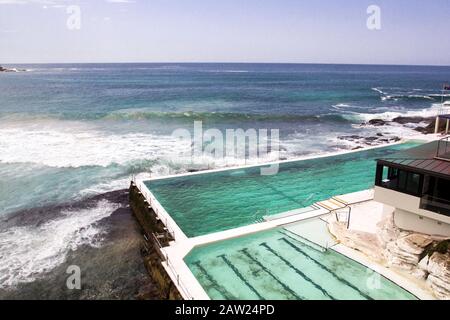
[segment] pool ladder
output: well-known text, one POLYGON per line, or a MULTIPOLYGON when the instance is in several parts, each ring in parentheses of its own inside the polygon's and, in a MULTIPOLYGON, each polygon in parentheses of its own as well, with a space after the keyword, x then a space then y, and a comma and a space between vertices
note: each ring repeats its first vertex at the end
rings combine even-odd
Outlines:
POLYGON ((269 211, 267 210, 269 209, 265 209, 263 210, 257 210, 254 215, 254 219, 255 223, 261 223, 265 221, 264 218, 264 216, 267 216, 269 211))
MULTIPOLYGON (((261 209, 256 211, 254 215, 254 219, 255 223, 260 223, 265 222, 267 221, 263 218, 270 215, 270 213, 269 209, 265 208, 267 209, 261 209)), ((285 208, 282 208, 281 206, 279 207, 272 208, 274 209, 278 212, 282 213, 285 208)))
POLYGON ((343 201, 338 198, 334 197, 333 200, 334 200, 345 205, 345 207, 338 209, 334 210, 334 212, 336 219, 337 222, 345 222, 346 224, 347 229, 349 229, 350 225, 352 208, 349 203, 347 203, 343 201), (347 210, 348 208, 348 214, 347 212, 345 220, 341 221, 340 219, 340 215, 339 214, 341 210, 347 210))

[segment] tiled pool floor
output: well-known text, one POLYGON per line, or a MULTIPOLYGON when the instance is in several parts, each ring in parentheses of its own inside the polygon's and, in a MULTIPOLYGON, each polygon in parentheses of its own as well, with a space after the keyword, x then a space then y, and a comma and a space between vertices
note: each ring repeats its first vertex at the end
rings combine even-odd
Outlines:
POLYGON ((196 248, 186 257, 185 261, 211 299, 262 299, 290 300, 369 299, 416 299, 414 296, 392 282, 362 265, 330 249, 326 251, 317 249, 317 247, 309 245, 302 239, 283 228, 277 228, 272 230, 196 248))

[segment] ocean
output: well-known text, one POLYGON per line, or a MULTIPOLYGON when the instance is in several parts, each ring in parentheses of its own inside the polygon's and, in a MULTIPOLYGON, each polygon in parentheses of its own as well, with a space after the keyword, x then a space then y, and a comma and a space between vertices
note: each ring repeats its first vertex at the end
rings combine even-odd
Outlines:
MULTIPOLYGON (((368 125, 368 121, 375 119, 390 121, 399 116, 420 117, 434 117, 442 99, 441 85, 450 80, 450 67, 410 66, 275 64, 58 64, 54 65, 15 65, 29 71, 14 73, 0 73, 0 222, 0 290, 10 291, 42 279, 65 263, 74 252, 105 247, 109 229, 99 222, 111 218, 112 213, 126 204, 101 195, 127 188, 131 176, 139 174, 157 176, 181 173, 199 169, 197 161, 179 156, 179 151, 191 148, 172 136, 173 131, 180 128, 192 130, 194 121, 203 121, 204 128, 231 129, 280 129, 281 158, 287 159, 379 144, 417 134, 414 128, 427 123, 402 124, 391 122, 384 126, 368 125), (80 205, 87 199, 91 199, 86 206, 80 205)), ((205 158, 200 169, 228 166, 229 162, 205 158)), ((239 159, 232 165, 273 160, 269 159, 239 159)))

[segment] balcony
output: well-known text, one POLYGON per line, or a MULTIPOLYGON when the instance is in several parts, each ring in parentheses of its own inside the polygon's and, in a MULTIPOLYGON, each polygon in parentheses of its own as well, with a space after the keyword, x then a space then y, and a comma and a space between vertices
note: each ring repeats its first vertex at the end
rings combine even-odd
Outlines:
POLYGON ((429 195, 425 195, 421 197, 420 208, 422 209, 427 210, 448 216, 450 217, 450 200, 446 199, 444 199, 429 195))

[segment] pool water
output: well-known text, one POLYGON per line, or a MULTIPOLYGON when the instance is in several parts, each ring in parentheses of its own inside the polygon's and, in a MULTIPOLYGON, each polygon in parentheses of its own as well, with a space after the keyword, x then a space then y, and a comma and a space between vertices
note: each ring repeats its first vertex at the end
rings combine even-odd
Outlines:
POLYGON ((275 175, 269 176, 260 175, 260 167, 230 170, 225 171, 150 181, 145 181, 146 185, 187 236, 192 237, 230 229, 251 224, 259 220, 264 216, 276 214, 294 209, 306 207, 318 201, 325 200, 333 196, 364 190, 374 186, 376 166, 375 159, 385 157, 400 150, 406 149, 419 145, 409 141, 408 143, 340 155, 280 164, 279 172, 275 175))
POLYGON ((184 260, 212 300, 270 299, 277 300, 404 300, 416 299, 416 297, 382 276, 331 249, 323 251, 307 244, 302 239, 282 228, 272 230, 196 248, 184 260))

